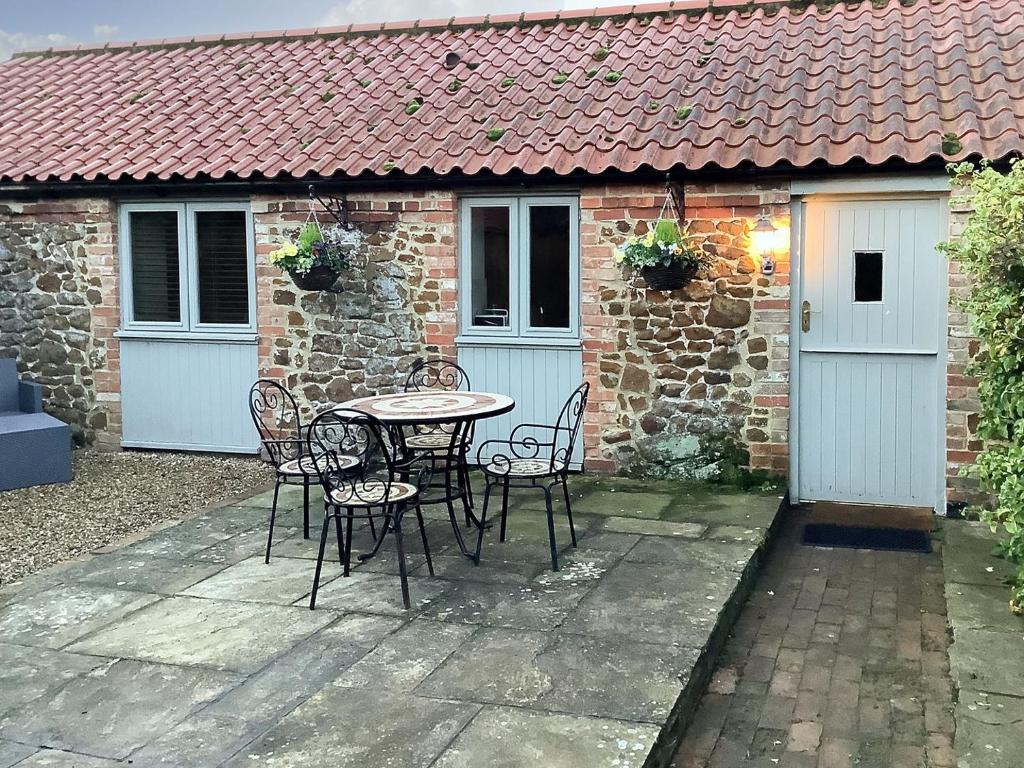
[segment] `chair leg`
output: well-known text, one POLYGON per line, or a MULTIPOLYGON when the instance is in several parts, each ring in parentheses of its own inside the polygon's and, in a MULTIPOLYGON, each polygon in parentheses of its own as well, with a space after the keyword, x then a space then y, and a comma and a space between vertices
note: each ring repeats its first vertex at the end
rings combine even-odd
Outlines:
POLYGON ((394 532, 403 600, 404 608, 411 609, 406 561, 405 557, 402 527, 402 518, 404 509, 401 505, 396 511, 394 522, 394 532))
MULTIPOLYGON (((319 550, 310 599, 310 610, 314 610, 318 591, 329 528, 332 514, 325 510, 325 515, 320 540, 319 550)), ((336 510, 333 516, 337 518, 336 510)))
POLYGON ((563 475, 561 479, 562 488, 563 488, 567 516, 570 530, 572 545, 575 549, 577 545, 577 539, 573 520, 569 489, 567 486, 567 478, 563 475))
POLYGON ((483 505, 479 525, 474 561, 475 565, 479 565, 481 555, 482 541, 485 529, 486 520, 489 502, 492 490, 494 486, 489 482, 486 487, 483 505))
POLYGON ((309 502, 309 477, 304 475, 303 490, 303 504, 304 518, 303 525, 304 539, 310 539, 309 502))
POLYGON ((268 536, 265 558, 265 563, 269 564, 271 549, 275 521, 277 508, 278 498, 281 481, 280 476, 275 483, 274 495, 271 512, 268 536))
POLYGON ((543 488, 545 495, 548 528, 552 567, 555 572, 559 570, 554 524, 552 500, 550 487, 546 485, 543 488))
POLYGON ((503 479, 502 500, 502 504, 499 541, 504 542, 506 538, 506 527, 508 508, 509 482, 508 478, 503 479))
POLYGON ((371 536, 375 541, 377 537, 376 527, 374 519, 372 515, 368 515, 368 519, 371 536))
POLYGON ((354 510, 350 507, 346 507, 346 525, 345 548, 343 567, 343 576, 350 576, 350 570, 352 546, 352 533, 354 510))
POLYGON ((429 574, 434 577, 434 570, 423 516, 422 515, 421 506, 417 502, 416 509, 416 514, 418 522, 429 574))
POLYGON ((346 546, 344 542, 341 525, 340 514, 335 514, 334 518, 337 538, 339 563, 344 569, 345 561, 345 556, 346 546))

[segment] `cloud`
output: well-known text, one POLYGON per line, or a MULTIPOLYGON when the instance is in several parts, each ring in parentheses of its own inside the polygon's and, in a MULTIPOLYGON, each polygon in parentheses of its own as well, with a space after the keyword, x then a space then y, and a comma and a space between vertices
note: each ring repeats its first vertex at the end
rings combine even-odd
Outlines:
POLYGON ((98 41, 105 42, 111 40, 118 35, 119 28, 117 25, 103 24, 97 24, 93 26, 93 38, 98 41))
MULTIPOLYGON (((472 16, 499 13, 512 13, 522 11, 552 10, 561 7, 578 7, 579 0, 480 0, 397 0, 385 4, 377 0, 346 0, 334 4, 320 20, 319 26, 334 26, 352 23, 447 18, 454 16, 472 16)), ((588 0, 588 7, 601 4, 588 0)))
POLYGON ((58 33, 42 34, 13 33, 0 29, 0 62, 5 61, 14 53, 19 51, 44 49, 56 46, 63 46, 68 45, 73 41, 66 35, 58 33))

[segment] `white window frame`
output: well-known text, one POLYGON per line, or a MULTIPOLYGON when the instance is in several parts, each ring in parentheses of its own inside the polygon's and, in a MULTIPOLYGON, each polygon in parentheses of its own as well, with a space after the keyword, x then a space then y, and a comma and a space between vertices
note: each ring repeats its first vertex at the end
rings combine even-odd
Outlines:
POLYGON ((256 333, 256 284, 254 228, 251 208, 247 202, 235 201, 159 203, 122 203, 119 216, 121 281, 121 318, 123 331, 178 335, 185 334, 196 337, 250 335, 256 333), (200 322, 198 267, 195 218, 196 213, 207 211, 241 211, 245 214, 248 302, 248 318, 246 324, 217 324, 200 322), (133 275, 130 226, 132 213, 147 211, 175 212, 178 217, 179 280, 179 322, 135 321, 134 316, 133 275))
POLYGON ((459 272, 460 340, 488 340, 512 343, 522 341, 578 342, 580 335, 580 290, 579 199, 577 195, 541 195, 464 197, 460 201, 459 272), (534 327, 530 325, 530 292, 529 209, 536 206, 566 206, 569 210, 569 328, 534 327), (502 207, 509 210, 509 285, 510 321, 508 327, 473 326, 471 213, 473 208, 489 208, 502 207))

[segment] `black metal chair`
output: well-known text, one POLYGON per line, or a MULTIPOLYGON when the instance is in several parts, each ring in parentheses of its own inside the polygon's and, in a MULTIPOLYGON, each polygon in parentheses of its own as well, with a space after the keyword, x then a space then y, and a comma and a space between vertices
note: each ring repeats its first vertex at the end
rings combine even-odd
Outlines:
POLYGON ((410 505, 415 508, 429 573, 434 573, 423 517, 419 504, 419 487, 414 483, 401 481, 386 436, 386 427, 373 416, 351 409, 331 409, 319 414, 310 424, 307 434, 307 455, 311 457, 324 493, 324 517, 309 609, 315 608, 326 545, 331 519, 335 524, 343 577, 350 574, 353 520, 357 518, 367 519, 372 527, 375 515, 384 519, 380 535, 371 527, 374 543, 370 557, 377 552, 389 532, 394 534, 404 606, 411 607, 402 526, 403 516, 410 505), (341 522, 343 510, 347 529, 342 535, 341 522), (353 459, 356 463, 354 468, 347 463, 353 459))
MULTIPOLYGON (((307 452, 306 433, 296 401, 285 387, 277 381, 269 379, 260 379, 250 388, 249 399, 250 412, 269 460, 275 469, 276 477, 265 558, 265 562, 269 564, 280 487, 290 483, 301 483, 303 487, 303 537, 309 539, 309 484, 318 482, 316 468, 307 452)), ((350 457, 348 468, 356 467, 357 459, 350 457)))
POLYGON ((488 440, 478 448, 477 460, 486 477, 486 487, 476 547, 475 560, 479 563, 482 541, 490 496, 496 486, 502 487, 502 504, 499 541, 505 541, 509 487, 541 487, 545 495, 552 570, 559 571, 552 502, 551 489, 560 484, 563 490, 572 544, 577 545, 567 478, 570 463, 581 427, 589 392, 589 384, 584 382, 570 396, 563 406, 554 425, 521 424, 513 430, 508 440, 488 440))
MULTIPOLYGON (((472 488, 470 480, 468 456, 473 438, 473 425, 458 436, 456 445, 452 446, 453 426, 444 424, 416 426, 410 434, 402 435, 403 448, 410 457, 420 456, 430 460, 433 469, 452 452, 459 483, 467 493, 469 507, 473 504, 472 488)), ((427 361, 419 360, 413 367, 407 377, 404 387, 404 392, 437 391, 467 391, 472 389, 468 373, 455 362, 441 359, 427 361)))

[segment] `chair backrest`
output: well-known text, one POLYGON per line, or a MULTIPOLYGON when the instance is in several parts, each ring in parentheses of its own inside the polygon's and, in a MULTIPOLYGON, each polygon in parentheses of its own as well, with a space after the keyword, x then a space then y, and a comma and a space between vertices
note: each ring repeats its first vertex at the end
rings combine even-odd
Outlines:
POLYGON ((469 377, 465 370, 455 362, 442 359, 437 359, 426 361, 419 360, 411 370, 405 382, 405 392, 432 390, 454 391, 461 390, 472 390, 469 377))
POLYGON ((572 458, 577 440, 579 436, 589 395, 590 383, 584 382, 576 388, 566 401, 562 407, 555 425, 556 429, 553 442, 551 463, 553 469, 556 462, 568 465, 572 458))
POLYGON ((269 379, 261 379, 256 381, 249 391, 249 404, 250 412, 264 447, 275 466, 301 455, 303 449, 301 420, 297 403, 288 390, 279 382, 269 379))
POLYGON ((0 358, 0 412, 11 411, 16 411, 20 410, 19 391, 19 384, 16 361, 14 358, 0 358))
POLYGON ((391 485, 396 481, 395 466, 385 437, 386 427, 375 417, 355 409, 328 409, 317 415, 309 426, 306 438, 307 455, 312 457, 320 482, 326 494, 334 494, 351 500, 354 505, 379 503, 389 497, 391 485), (352 467, 352 458, 359 463, 352 467))

